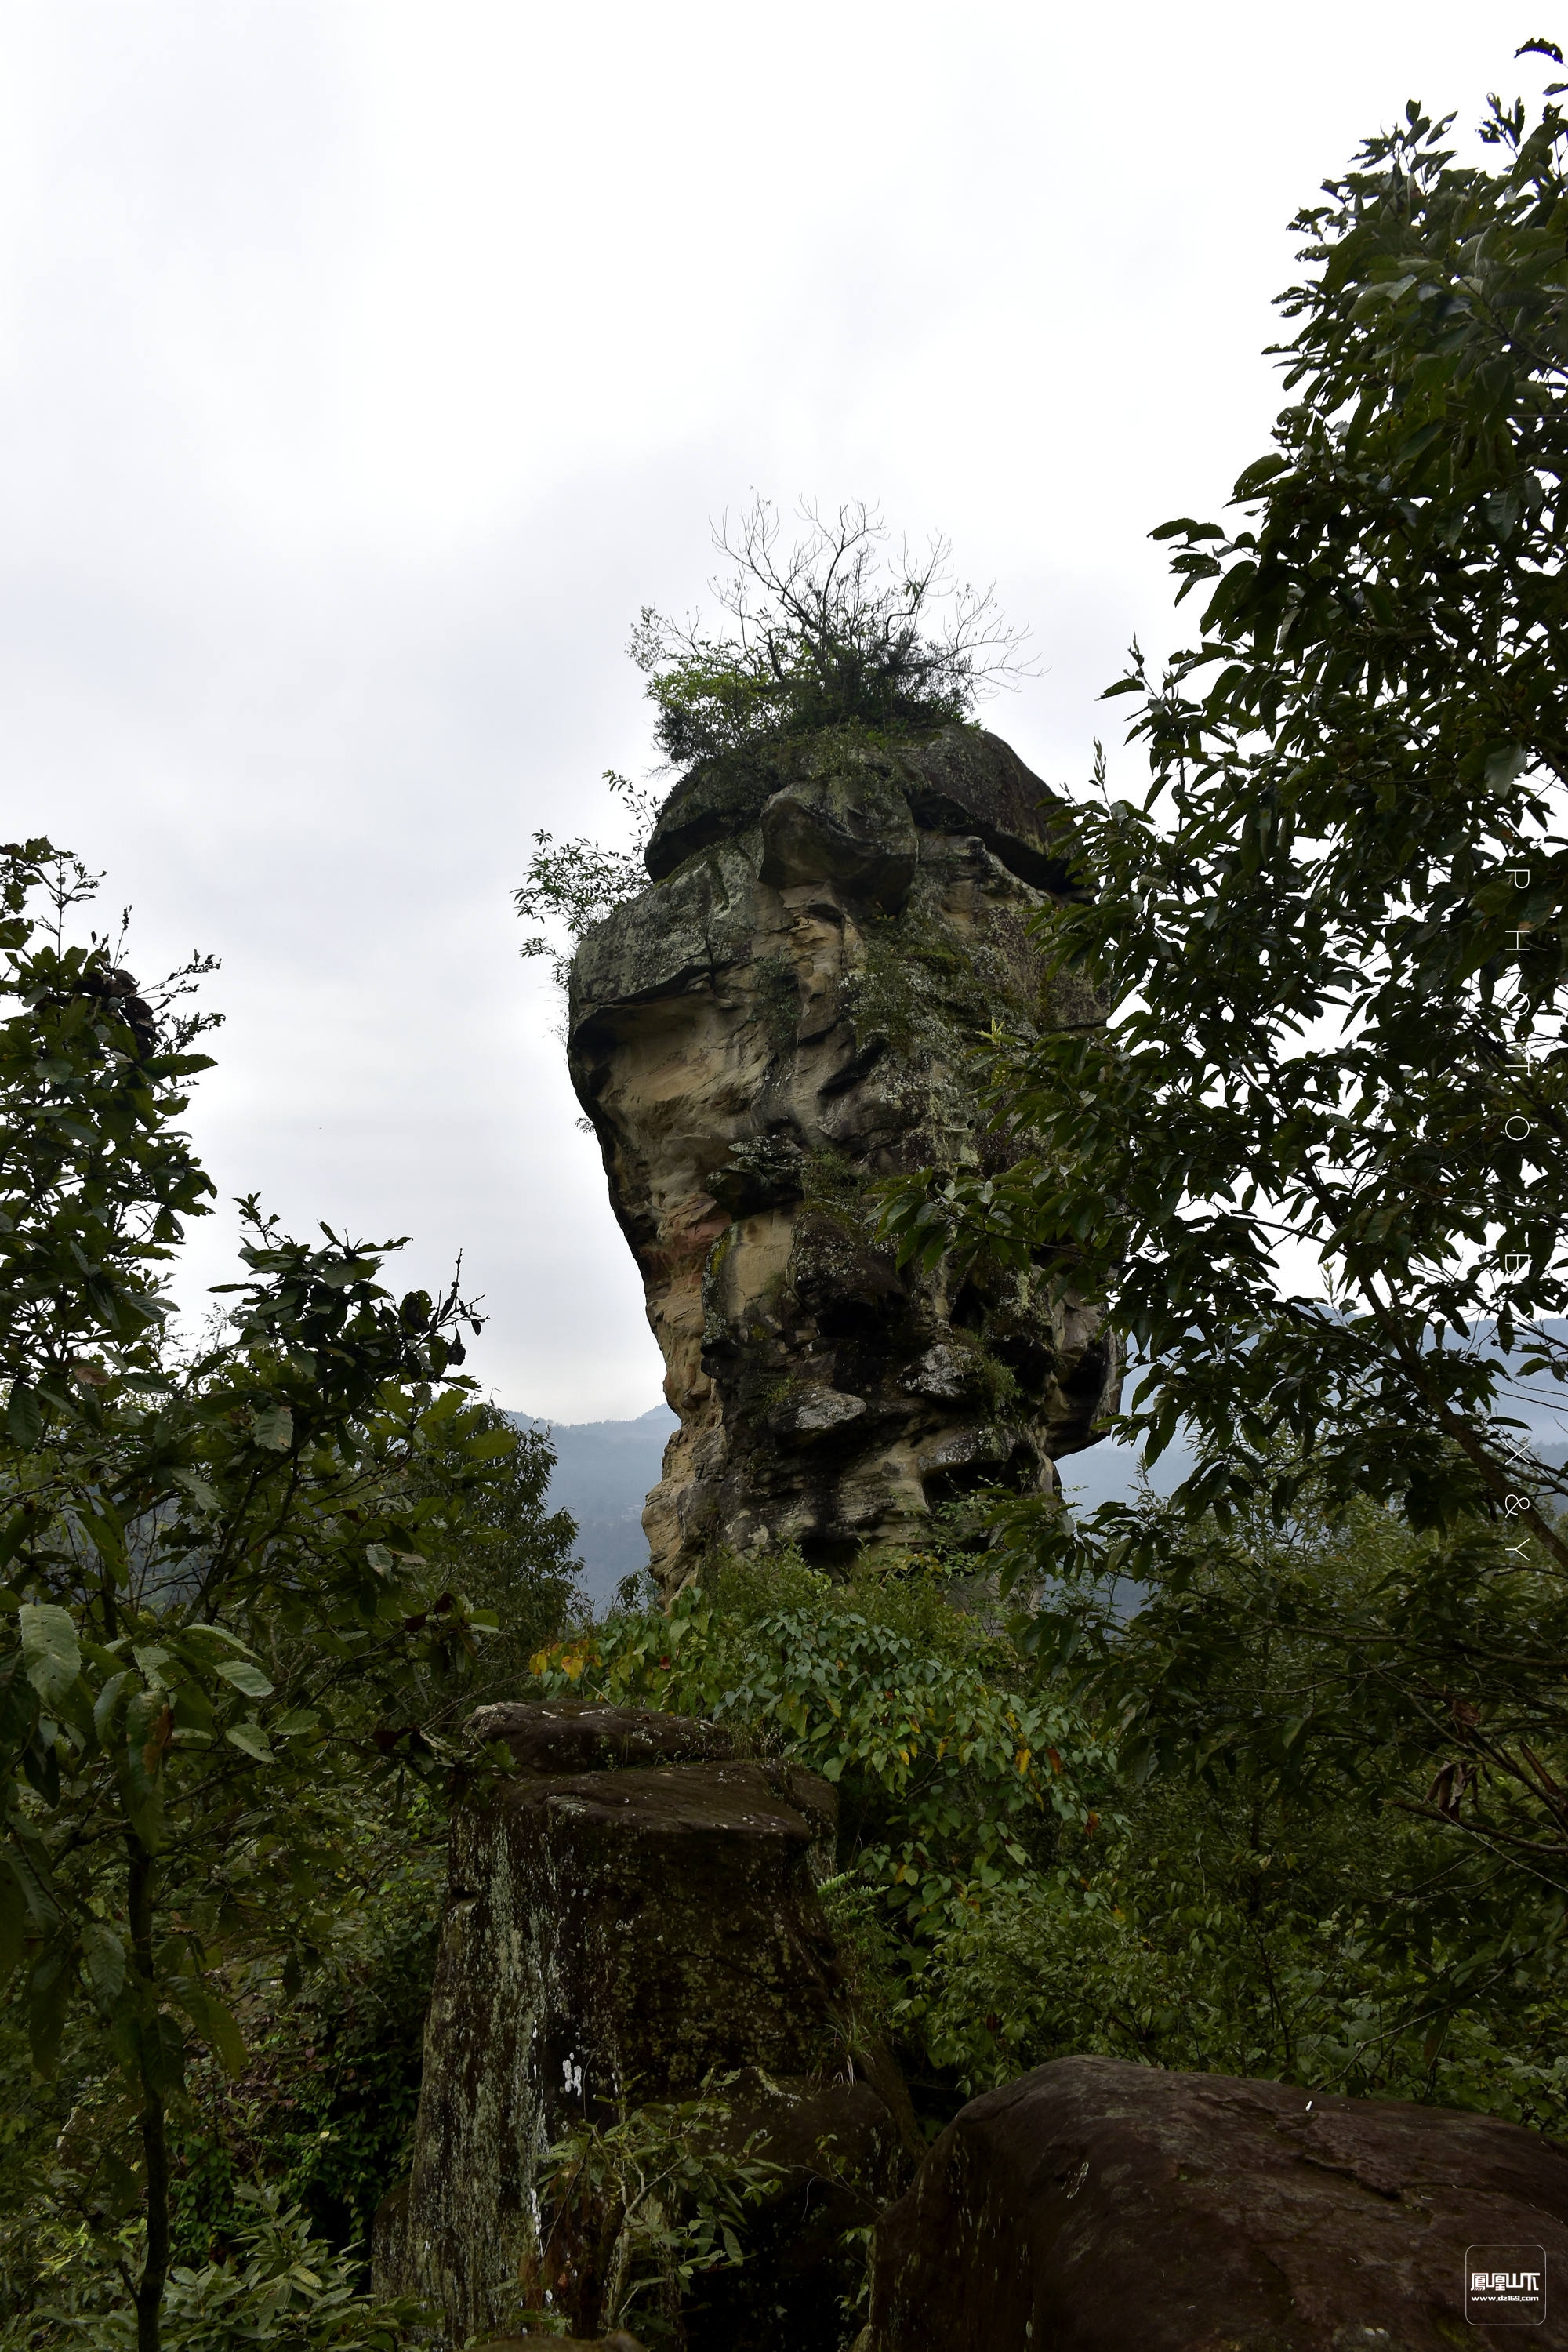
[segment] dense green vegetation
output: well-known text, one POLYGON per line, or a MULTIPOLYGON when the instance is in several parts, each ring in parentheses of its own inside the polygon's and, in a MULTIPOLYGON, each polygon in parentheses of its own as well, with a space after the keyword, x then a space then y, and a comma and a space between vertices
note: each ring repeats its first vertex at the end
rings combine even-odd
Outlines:
MULTIPOLYGON (((1294 1765, 1289 1732, 1311 1657, 1243 1607, 1224 1676, 1180 1694, 1184 1734, 1163 1771, 1129 1775, 1085 1709, 1005 1626, 972 1554, 887 1561, 837 1582, 791 1558, 721 1563, 671 1610, 633 1606, 545 1643, 510 1689, 589 1694, 718 1716, 753 1749, 801 1757, 837 1783, 842 1814, 838 1867, 824 1896, 855 1971, 862 2006, 899 2054, 929 2131, 973 2093, 1069 2049, 1481 2107, 1560 2133, 1568 2126, 1568 2070, 1558 2028, 1564 1990, 1562 1902, 1417 1810, 1448 1754, 1444 1738, 1396 1727, 1294 1765), (1262 1722, 1279 1733, 1276 1754, 1234 1735, 1262 1722)), ((302 2262, 343 2306, 297 2340, 372 2344, 393 2319, 365 2309, 363 2273, 342 2258, 405 2163, 442 1862, 441 1807, 406 1781, 369 1782, 345 1832, 331 1937, 289 1986, 274 1968, 233 1972, 248 2061, 237 2080, 195 2052, 174 2140, 176 2185, 170 2342, 227 2341, 209 2315, 186 2337, 184 2308, 231 2286, 246 2262, 302 2262)), ((87 2237, 135 2233, 93 2205, 52 2140, 73 2109, 89 2142, 116 2095, 83 2040, 67 2043, 54 2081, 26 2088, 27 2063, 14 2029, 5 2052, 16 2125, 7 2157, 12 2294, 21 2301, 43 2262, 62 2267, 43 2302, 113 2300, 113 2280, 80 2256, 87 2237)), ((1358 1506, 1240 1544, 1211 1528, 1194 1597, 1220 1608, 1244 1601, 1258 1565, 1363 1594, 1435 1549, 1388 1513, 1358 1506)), ((704 2174, 680 2254, 700 2251, 737 2184, 704 2174)), ((684 2162, 669 2117, 636 2125, 637 2161, 684 2162)), ((68 2341, 40 2326, 0 2341, 68 2341)))
POLYGON ((1312 1661, 1290 1717, 1302 1758, 1441 1734, 1446 1750, 1429 1811, 1531 1887, 1568 1888, 1568 1730, 1562 1667, 1568 1541, 1556 1510, 1568 1479, 1532 1453, 1492 1336, 1541 1381, 1568 1381, 1568 1055, 1559 1010, 1568 927, 1562 689, 1568 436, 1568 186, 1555 88, 1537 121, 1494 101, 1483 126, 1497 168, 1463 167, 1417 106, 1300 221, 1310 275, 1281 299, 1297 330, 1283 353, 1295 399, 1236 490, 1239 526, 1170 523, 1183 589, 1208 594, 1197 641, 1154 683, 1139 664, 1110 693, 1135 695, 1131 736, 1149 751, 1149 793, 1075 811, 1079 852, 1096 895, 1060 911, 1046 940, 1055 968, 1096 986, 1111 1016, 1102 1031, 993 1034, 986 1107, 1017 1156, 1003 1174, 906 1185, 889 1216, 909 1256, 1026 1260, 1106 1307, 1140 1366, 1131 1431, 1152 1462, 1184 1425, 1197 1457, 1171 1514, 1108 1509, 1077 1530, 1047 1508, 1012 1514, 1004 1538, 1020 1572, 1057 1596, 1026 1637, 1116 1714, 1140 1762, 1187 1738, 1173 1696, 1222 1681, 1231 1649, 1264 1625, 1312 1661), (1311 1490, 1323 1509, 1384 1504, 1440 1540, 1373 1587, 1305 1586, 1249 1570, 1230 1595, 1201 1597, 1210 1529, 1288 1528, 1311 1490), (1134 1636, 1122 1638, 1107 1596, 1128 1575, 1153 1595, 1134 1636), (1317 1262, 1321 1291, 1292 1296, 1279 1281, 1281 1248, 1317 1262))
MULTIPOLYGON (((292 1242, 250 1201, 235 1307, 189 1346, 172 1337, 164 1271, 212 1190, 178 1121, 205 1058, 188 1050, 203 1024, 182 1011, 195 971, 145 995, 81 917, 94 883, 76 861, 37 841, 0 850, 0 989, 15 1009, 0 1029, 0 1326, 7 1393, 0 1471, 0 1735, 6 1775, 0 1868, 0 1969, 10 1990, 4 2062, 18 2090, 5 2152, 12 2305, 35 2301, 37 2266, 60 2265, 61 2292, 103 2307, 101 2338, 157 2352, 174 2254, 206 2264, 214 2222, 265 2266, 295 2225, 224 2194, 237 2169, 218 2077, 247 2086, 251 2150, 341 2227, 361 2231, 410 2111, 411 2084, 375 2084, 385 2041, 373 2014, 353 2032, 355 1934, 377 1921, 381 1973, 361 2009, 388 2008, 387 1899, 405 1885, 426 1947, 432 1893, 417 1857, 439 1844, 432 1798, 458 1718, 484 1686, 484 1643, 507 1678, 565 1612, 571 1523, 541 1511, 550 1457, 474 1397, 458 1331, 479 1321, 456 1289, 394 1297, 376 1278, 387 1253, 326 1232, 320 1246, 292 1242), (359 2057, 372 2077, 363 2105, 377 2152, 335 2168, 320 2161, 359 2057), (293 2063, 316 2011, 337 2001, 327 2069, 293 2063), (21 2034, 40 2089, 19 2084, 21 2034), (319 2109, 314 2149, 289 2148, 319 2109)), ((423 1960, 413 1958, 402 2011, 416 2013, 423 1960)), ((197 2287, 174 2283, 173 2322, 197 2287)))
POLYGON ((945 541, 935 541, 921 556, 903 545, 889 561, 887 532, 876 512, 856 503, 829 519, 807 503, 800 508, 800 536, 786 548, 777 510, 762 499, 745 510, 732 537, 727 525, 715 531, 715 545, 731 568, 712 587, 726 621, 714 635, 696 623, 678 624, 645 608, 629 646, 655 707, 655 738, 662 756, 678 767, 776 736, 844 726, 928 730, 967 719, 988 684, 1017 676, 1021 635, 1000 620, 989 592, 956 585, 945 541))
MULTIPOLYGON (((1421 1579, 1439 1548, 1388 1513, 1359 1502, 1335 1514, 1305 1508, 1289 1528, 1199 1528, 1190 1602, 1226 1615, 1231 1632, 1222 1666, 1205 1677, 1169 1673, 1163 1701, 1180 1727, 1158 1772, 1130 1770, 1113 1745, 1118 1710, 1076 1703, 1051 1662, 1030 1651, 1027 1617, 1005 1629, 971 1556, 911 1556, 836 1581, 791 1558, 721 1564, 670 1610, 627 1611, 540 1655, 540 1685, 714 1716, 758 1749, 805 1759, 837 1784, 840 1806, 839 1874, 825 1892, 836 1926, 856 1955, 863 2000, 897 2049, 930 2129, 967 2096, 1064 2052, 1088 2049, 1162 2065, 1281 2077, 1321 2087, 1482 2107, 1561 2132, 1568 2119, 1568 2069, 1558 2026, 1568 1964, 1561 1894, 1466 1842, 1425 1801, 1452 1756, 1447 1724, 1389 1715, 1303 1739, 1300 1720, 1316 1673, 1315 1648, 1249 1605, 1259 1573, 1365 1602, 1392 1579, 1421 1579)), ((1123 1614, 1124 1672, 1169 1662, 1171 1644, 1157 1609, 1151 1622, 1123 1614)), ((1150 1497, 1148 1517, 1184 1520, 1150 1497)))
MULTIPOLYGON (((1310 213, 1277 446, 1238 482, 1241 528, 1173 523, 1181 581, 1208 594, 1197 641, 1161 680, 1122 679, 1152 772, 1147 800, 1084 805, 1076 848, 1096 888, 1047 929, 1058 971, 1101 992, 1106 1029, 993 1034, 984 1074, 1001 1172, 896 1188, 888 1228, 926 1263, 1026 1262, 1105 1305, 1140 1366, 1133 1432, 1151 1464, 1182 1425, 1198 1450, 1183 1486, 1071 1525, 1050 1504, 997 1500, 989 1530, 828 1579, 793 1557, 718 1560, 667 1610, 633 1596, 597 1628, 572 1621, 568 1522, 543 1513, 548 1452, 482 1405, 462 1369, 463 1298, 384 1286, 388 1244, 294 1242, 252 1204, 232 1314, 189 1345, 171 1334, 166 1270, 211 1190, 181 1122, 202 1057, 186 972, 144 993, 82 919, 90 878, 43 842, 0 851, 0 1749, 7 1782, 0 1913, 0 2347, 393 2347, 412 2315, 370 2305, 363 2257, 371 2215, 406 2164, 458 1723, 486 1695, 574 1691, 720 1717, 752 1748, 799 1757, 838 1788, 840 1850, 823 1897, 931 2130, 973 2092, 1069 2049, 1477 2107, 1568 2132, 1563 1916, 1568 1896, 1568 1551, 1561 1476, 1531 1453, 1485 1340, 1493 1327, 1545 1377, 1568 1380, 1563 978, 1568 850, 1561 833, 1568 192, 1555 91, 1539 120, 1493 106, 1490 171, 1460 166, 1416 107, 1310 213), (1280 1241, 1316 1254, 1327 1297, 1280 1295, 1280 1241)), ((668 758, 694 758, 805 726, 950 722, 1012 644, 973 600, 943 639, 922 630, 942 557, 877 578, 874 520, 850 513, 784 558, 763 509, 742 526, 728 634, 681 633, 648 614, 637 640, 668 758)), ((670 2259, 700 2266, 752 2185, 696 2176, 667 2114, 599 2135, 592 2158, 618 2181, 654 2163, 697 2181, 670 2259)), ((633 871, 545 848, 530 903, 579 929, 633 871)))

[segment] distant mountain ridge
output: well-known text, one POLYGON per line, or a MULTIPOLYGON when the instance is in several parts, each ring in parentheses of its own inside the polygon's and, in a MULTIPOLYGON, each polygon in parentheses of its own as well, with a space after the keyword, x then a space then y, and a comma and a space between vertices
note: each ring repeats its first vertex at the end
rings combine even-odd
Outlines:
POLYGON ((608 1606, 622 1578, 647 1567, 648 1552, 640 1516, 647 1492, 659 1479, 667 1438, 679 1424, 678 1416, 661 1402, 636 1419, 571 1423, 518 1412, 507 1415, 516 1426, 549 1433, 557 1457, 547 1496, 547 1508, 569 1510, 578 1526, 577 1555, 584 1568, 580 1582, 598 1615, 608 1606))
MULTIPOLYGON (((640 1516, 647 1493, 661 1475, 663 1450, 679 1417, 661 1402, 635 1419, 566 1423, 515 1412, 508 1416, 517 1426, 550 1433, 557 1460, 548 1493, 548 1508, 569 1510, 577 1523, 582 1586, 598 1615, 612 1602, 620 1580, 647 1566, 648 1552, 640 1516)), ((1087 1513, 1102 1501, 1131 1496, 1136 1490, 1136 1450, 1109 1441, 1059 1460, 1057 1472, 1066 1498, 1075 1510, 1087 1513)), ((1568 1391, 1548 1382, 1517 1383, 1500 1409, 1524 1422, 1542 1461, 1556 1465, 1568 1459, 1563 1431, 1568 1413, 1568 1391)), ((1169 1491, 1191 1469, 1191 1452, 1179 1436, 1155 1468, 1151 1482, 1156 1491, 1169 1491)), ((1546 1327, 1557 1336, 1568 1336, 1568 1324, 1553 1322, 1546 1327)))

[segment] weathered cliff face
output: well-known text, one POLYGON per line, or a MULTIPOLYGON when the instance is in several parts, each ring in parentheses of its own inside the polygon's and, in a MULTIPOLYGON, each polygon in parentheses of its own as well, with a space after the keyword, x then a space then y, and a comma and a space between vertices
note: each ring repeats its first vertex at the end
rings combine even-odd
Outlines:
POLYGON ((963 1283, 901 1274, 876 1238, 868 1186, 891 1171, 983 1162, 996 1142, 978 1133, 968 1048, 997 1013, 1043 1025, 1093 1022, 1093 1001, 1059 985, 1047 999, 1028 919, 1069 887, 1047 835, 1057 798, 994 736, 957 728, 892 743, 847 732, 796 738, 701 764, 669 795, 647 854, 651 887, 584 937, 573 968, 569 1018, 572 1079, 600 1139, 616 1212, 640 1265, 671 1406, 682 1418, 644 1517, 656 1575, 670 1589, 718 1542, 742 1549, 790 1541, 823 1565, 847 1561, 858 1545, 920 1542, 935 1504, 986 1482, 1049 1486, 1051 1459, 1092 1443, 1091 1422, 1112 1403, 1118 1370, 1094 1315, 1024 1274, 963 1283))

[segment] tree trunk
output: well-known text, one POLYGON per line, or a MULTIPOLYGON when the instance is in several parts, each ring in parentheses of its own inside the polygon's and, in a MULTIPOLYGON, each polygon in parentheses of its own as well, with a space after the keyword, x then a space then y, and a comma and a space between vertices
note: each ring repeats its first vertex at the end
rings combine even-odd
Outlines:
MULTIPOLYGON (((165 2103, 153 2070, 156 2063, 155 2046, 152 2065, 144 2044, 141 2073, 143 2102, 140 2120, 146 2179, 146 2251, 142 2273, 136 2290, 137 2352, 161 2352, 161 2312, 170 2258, 169 2172, 165 2103)), ((138 1838, 130 1839, 129 1909, 133 1964, 148 1990, 148 2016, 155 2016, 154 1977, 152 1946, 153 1861, 138 1838)))

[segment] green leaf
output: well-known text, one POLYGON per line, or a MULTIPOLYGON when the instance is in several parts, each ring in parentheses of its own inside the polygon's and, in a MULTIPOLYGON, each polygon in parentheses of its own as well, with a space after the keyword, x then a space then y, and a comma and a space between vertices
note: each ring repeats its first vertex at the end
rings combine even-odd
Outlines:
POLYGON ((137 2173, 110 2147, 100 2151, 97 2183, 104 2209, 110 2219, 119 2221, 127 2217, 141 2201, 142 2184, 137 2173))
POLYGON ((76 1626, 68 1610, 52 1603, 24 1603, 18 1612, 23 1656, 27 1677, 46 1705, 58 1705, 80 1674, 80 1652, 76 1626))
POLYGON ((226 1727, 225 1737, 230 1744, 258 1762, 270 1765, 276 1761, 276 1756, 260 1727, 247 1720, 226 1727))
POLYGON ((42 1415, 37 1398, 31 1389, 17 1381, 12 1384, 6 1408, 6 1425, 11 1441, 23 1452, 33 1452, 41 1438, 43 1427, 42 1415))
POLYGON ((21 1507, 15 1511, 0 1534, 0 1566, 7 1563, 30 1537, 41 1534, 47 1522, 48 1514, 40 1508, 21 1507))
POLYGON ((180 1977, 174 1979, 169 1988, 174 1999, 186 2011, 197 2031, 232 2080, 243 2074, 248 2059, 244 2039, 232 2013, 202 1979, 180 1977))
POLYGON ((248 1697, 264 1698, 272 1695, 275 1686, 259 1666, 245 1659, 225 1659, 216 1662, 214 1672, 248 1697))
POLYGON ((251 1656, 256 1654, 237 1635, 217 1623, 196 1622, 184 1627, 177 1637, 177 1644, 182 1653, 208 1641, 251 1656))
POLYGON ((100 1691, 93 1709, 94 1727, 100 1745, 106 1746, 116 1716, 132 1691, 139 1686, 137 1674, 128 1667, 110 1676, 100 1691))
POLYGON ((25 1670, 22 1658, 17 1653, 0 1672, 0 1749, 9 1753, 26 1745, 37 1717, 38 1698, 25 1670))
POLYGON ((290 1408, 283 1403, 255 1411, 252 1415, 252 1434, 258 1446, 286 1453, 293 1443, 293 1419, 290 1408))
POLYGON ((119 2000, 126 1981, 126 1948, 121 1935, 105 1923, 95 1919, 87 1922, 82 1932, 83 1956, 89 1979, 102 2008, 109 2009, 119 2000))
POLYGON ((27 1922, 27 1907, 20 1886, 12 1871, 0 1860, 0 1994, 4 1991, 23 1955, 27 1922))
POLYGON ((185 2035, 177 2019, 160 2009, 148 2020, 137 2021, 132 2035, 141 2071, 155 2090, 165 2098, 178 2097, 184 2086, 185 2062, 185 2035))
POLYGON ((75 1957, 65 1946, 57 1943, 38 1958, 29 1979, 26 1997, 28 2035, 34 2063, 39 2073, 48 2076, 55 2069, 77 1975, 75 1957))
POLYGON ((1266 485, 1289 467, 1291 461, 1286 456, 1276 452, 1253 462, 1237 478, 1234 487, 1233 499, 1237 501, 1243 501, 1256 496, 1266 485))
POLYGON ((207 1738, 215 1735, 215 1720, 212 1703, 198 1683, 186 1680, 169 1695, 175 1727, 182 1732, 198 1734, 207 1738))
POLYGON ((173 1470, 169 1475, 172 1482, 185 1493, 202 1510, 216 1513, 221 1508, 219 1496, 208 1478, 194 1468, 181 1467, 173 1470))
POLYGON ((0 1869, 0 1899, 9 1900, 15 1888, 20 1888, 28 1926, 36 1937, 50 1934, 59 1924, 60 1913, 44 1872, 25 1844, 18 1841, 11 1845, 5 1858, 10 1864, 10 1885, 6 1884, 5 1872, 0 1869))

